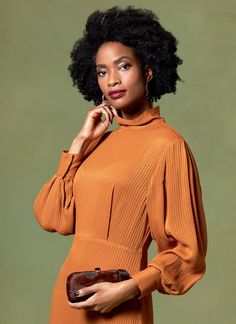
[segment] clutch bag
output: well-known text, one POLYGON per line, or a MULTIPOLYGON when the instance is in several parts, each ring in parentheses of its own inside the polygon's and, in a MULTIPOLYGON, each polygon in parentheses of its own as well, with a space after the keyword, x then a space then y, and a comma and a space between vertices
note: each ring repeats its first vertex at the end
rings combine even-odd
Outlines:
POLYGON ((70 274, 67 278, 66 283, 66 288, 68 300, 72 303, 83 301, 91 297, 94 293, 89 294, 85 296, 77 296, 76 293, 78 290, 100 282, 111 282, 113 283, 125 280, 130 279, 129 273, 125 269, 121 269, 101 270, 101 268, 96 268, 92 271, 88 271, 74 272, 70 274))

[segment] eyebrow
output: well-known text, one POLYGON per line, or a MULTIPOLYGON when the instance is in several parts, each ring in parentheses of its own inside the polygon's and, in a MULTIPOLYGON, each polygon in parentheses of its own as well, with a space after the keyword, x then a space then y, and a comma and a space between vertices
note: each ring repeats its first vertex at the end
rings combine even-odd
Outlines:
MULTIPOLYGON (((117 64, 119 62, 125 58, 130 60, 132 59, 126 56, 122 56, 118 58, 113 61, 113 63, 117 64)), ((96 67, 106 67, 106 65, 104 64, 97 64, 96 67)))

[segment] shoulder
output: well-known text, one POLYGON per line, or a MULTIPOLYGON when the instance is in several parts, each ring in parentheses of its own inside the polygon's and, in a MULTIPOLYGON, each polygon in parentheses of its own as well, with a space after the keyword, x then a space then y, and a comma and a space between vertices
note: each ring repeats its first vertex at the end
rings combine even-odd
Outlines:
POLYGON ((176 128, 175 127, 164 120, 164 121, 161 126, 154 131, 154 137, 158 142, 162 142, 166 147, 176 142, 178 143, 185 142, 185 139, 183 134, 176 128))
POLYGON ((191 147, 183 134, 176 128, 172 125, 168 123, 164 120, 164 121, 162 125, 159 129, 157 128, 153 134, 154 140, 154 146, 157 147, 161 147, 162 149, 163 156, 164 160, 175 157, 175 159, 186 158, 190 156, 192 161, 194 158, 193 153, 191 147))
POLYGON ((164 160, 170 160, 174 163, 178 160, 182 159, 183 161, 185 160, 189 160, 189 162, 196 163, 195 159, 194 154, 192 151, 191 145, 188 142, 183 134, 177 129, 170 124, 166 122, 165 122, 163 128, 162 126, 161 132, 159 138, 164 144, 164 148, 163 152, 164 160))

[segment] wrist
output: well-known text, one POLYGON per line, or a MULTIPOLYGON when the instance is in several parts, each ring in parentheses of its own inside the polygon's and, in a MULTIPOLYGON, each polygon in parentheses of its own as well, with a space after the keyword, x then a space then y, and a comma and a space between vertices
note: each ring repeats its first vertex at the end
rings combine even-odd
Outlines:
POLYGON ((121 282, 122 284, 122 288, 124 291, 124 296, 126 300, 132 299, 136 297, 137 296, 139 296, 141 292, 137 283, 134 279, 130 278, 132 279, 125 280, 121 282))
POLYGON ((82 156, 83 155, 85 151, 91 142, 91 140, 84 138, 80 137, 76 137, 73 141, 69 150, 69 153, 74 154, 78 154, 79 152, 82 156))

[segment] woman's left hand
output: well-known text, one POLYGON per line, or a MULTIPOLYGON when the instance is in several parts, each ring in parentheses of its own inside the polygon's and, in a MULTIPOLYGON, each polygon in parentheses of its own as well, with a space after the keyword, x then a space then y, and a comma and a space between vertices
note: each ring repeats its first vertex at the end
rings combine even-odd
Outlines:
POLYGON ((97 283, 88 287, 79 290, 79 296, 83 296, 91 293, 95 293, 86 300, 76 303, 72 303, 68 301, 69 305, 74 308, 79 309, 92 310, 97 311, 101 313, 106 313, 111 311, 115 307, 124 302, 137 296, 140 292, 139 288, 133 278, 115 283, 105 282, 97 283))

